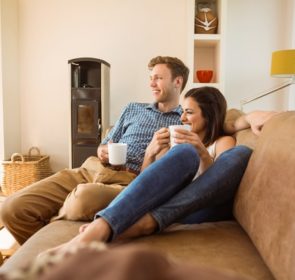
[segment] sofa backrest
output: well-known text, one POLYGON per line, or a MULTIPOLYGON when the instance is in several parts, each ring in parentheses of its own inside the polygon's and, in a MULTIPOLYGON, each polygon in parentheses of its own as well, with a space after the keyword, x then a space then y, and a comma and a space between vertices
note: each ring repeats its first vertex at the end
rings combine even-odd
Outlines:
POLYGON ((295 111, 282 113, 272 118, 264 127, 259 137, 235 198, 234 209, 234 215, 249 236, 276 279, 295 279, 295 167, 295 111))
MULTIPOLYGON (((255 145, 256 145, 257 137, 252 131, 250 128, 249 129, 245 129, 238 132, 234 135, 236 139, 236 145, 245 145, 253 149, 254 149, 255 145)), ((242 111, 235 109, 230 109, 228 110, 227 111, 225 121, 227 123, 234 123, 238 118, 244 114, 242 111)))

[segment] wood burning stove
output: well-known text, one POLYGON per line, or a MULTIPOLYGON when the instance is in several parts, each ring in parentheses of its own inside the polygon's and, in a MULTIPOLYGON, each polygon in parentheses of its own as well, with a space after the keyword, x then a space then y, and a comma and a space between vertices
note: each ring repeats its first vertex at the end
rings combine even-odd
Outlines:
POLYGON ((101 141, 105 131, 109 126, 109 92, 110 84, 109 80, 110 64, 100 59, 92 58, 78 58, 69 60, 71 77, 71 151, 70 168, 80 167, 87 157, 97 155, 97 148, 101 141))

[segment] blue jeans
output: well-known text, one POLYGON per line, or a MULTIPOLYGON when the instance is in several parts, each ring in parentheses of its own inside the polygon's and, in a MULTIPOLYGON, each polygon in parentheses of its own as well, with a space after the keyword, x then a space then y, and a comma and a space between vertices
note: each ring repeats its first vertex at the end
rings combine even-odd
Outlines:
MULTIPOLYGON (((144 170, 140 175, 133 180, 129 186, 125 189, 110 203, 108 207, 100 211, 96 214, 96 218, 101 217, 107 221, 113 230, 113 239, 133 224, 146 213, 150 212, 158 223, 159 230, 162 230, 170 224, 199 210, 208 208, 205 214, 190 221, 195 223, 204 222, 203 217, 212 211, 211 207, 222 206, 227 203, 232 204, 234 195, 242 177, 252 151, 248 148, 244 146, 238 146, 221 154, 212 166, 205 172, 195 180, 191 182, 199 166, 199 157, 195 148, 189 144, 182 144, 174 147, 164 156, 144 170)), ((228 211, 231 213, 231 206, 228 211)), ((214 216, 214 212, 210 216, 214 216)))

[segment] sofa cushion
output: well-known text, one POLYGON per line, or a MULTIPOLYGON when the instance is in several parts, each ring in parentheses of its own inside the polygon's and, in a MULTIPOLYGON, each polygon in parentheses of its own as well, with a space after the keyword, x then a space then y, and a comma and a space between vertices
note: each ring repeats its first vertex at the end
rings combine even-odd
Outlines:
POLYGON ((251 157, 237 193, 234 206, 234 215, 250 237, 268 266, 277 279, 294 279, 295 275, 295 214, 295 174, 294 170, 295 162, 295 112, 286 112, 273 117, 264 127, 251 157))
POLYGON ((66 279, 77 280, 83 279, 92 280, 124 280, 128 279, 145 280, 162 280, 166 279, 181 280, 211 280, 215 279, 224 280, 245 280, 249 279, 236 274, 218 270, 212 267, 206 267, 199 265, 189 265, 183 262, 177 262, 173 260, 166 254, 150 249, 145 246, 132 245, 120 246, 113 248, 107 248, 104 243, 94 242, 84 245, 74 246, 60 253, 56 253, 44 254, 24 269, 18 269, 5 273, 0 273, 0 279, 7 280, 17 279, 20 280, 34 279, 43 280, 62 280, 66 279))
POLYGON ((245 145, 252 149, 256 149, 255 148, 257 142, 258 136, 254 134, 250 128, 239 131, 235 135, 236 141, 236 145, 245 145))
MULTIPOLYGON (((253 149, 255 148, 256 142, 258 137, 254 134, 250 128, 248 129, 246 129, 239 131, 236 133, 234 135, 236 139, 236 145, 245 145, 253 149)), ((244 114, 242 111, 235 109, 229 109, 226 114, 225 122, 228 123, 233 123, 240 117, 244 114)))
POLYGON ((239 224, 234 221, 224 221, 222 222, 206 223, 191 225, 172 225, 163 233, 142 238, 132 241, 132 244, 143 244, 168 254, 178 261, 183 261, 189 264, 201 265, 206 266, 213 267, 219 270, 232 272, 253 279, 274 279, 271 273, 265 264, 254 246, 239 224))
MULTIPOLYGON (((174 259, 188 264, 212 267, 222 271, 227 271, 250 278, 261 279, 273 279, 271 274, 248 237, 239 225, 233 221, 208 223, 196 225, 189 225, 171 226, 166 232, 130 241, 133 245, 145 245, 160 252, 167 253, 174 259)), ((5 264, 0 270, 2 272, 7 272, 26 265, 31 261, 42 251, 60 244, 67 241, 77 234, 80 223, 67 221, 56 221, 47 225, 29 239, 5 264)), ((111 243, 110 246, 117 246, 122 244, 111 243)))
POLYGON ((240 110, 232 108, 227 110, 225 118, 225 122, 235 122, 235 120, 236 120, 243 115, 245 114, 240 110))

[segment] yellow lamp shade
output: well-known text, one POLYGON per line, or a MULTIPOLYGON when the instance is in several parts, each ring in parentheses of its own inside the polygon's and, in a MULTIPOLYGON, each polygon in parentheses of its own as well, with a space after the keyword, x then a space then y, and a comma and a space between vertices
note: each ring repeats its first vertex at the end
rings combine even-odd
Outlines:
POLYGON ((294 76, 295 74, 295 49, 291 49, 287 50, 282 50, 273 52, 272 55, 271 75, 277 77, 289 78, 294 76))
POLYGON ((295 49, 290 49, 292 50, 286 50, 276 51, 272 53, 271 74, 272 76, 285 78, 289 78, 295 75, 295 49))

